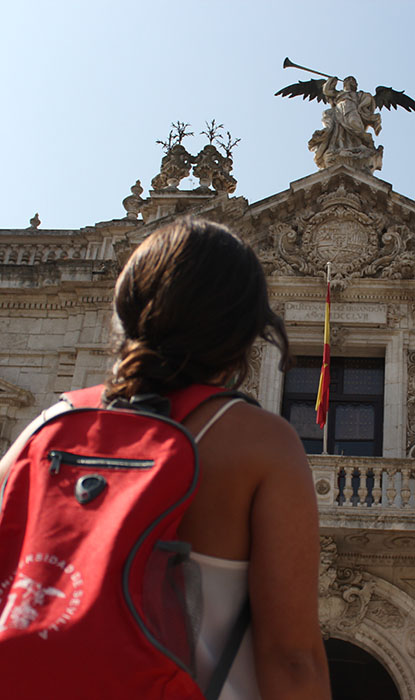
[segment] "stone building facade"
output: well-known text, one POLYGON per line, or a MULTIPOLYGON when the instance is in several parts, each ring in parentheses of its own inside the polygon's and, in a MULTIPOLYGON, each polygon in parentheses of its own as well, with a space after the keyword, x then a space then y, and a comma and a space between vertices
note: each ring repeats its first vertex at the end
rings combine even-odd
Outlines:
MULTIPOLYGON (((287 190, 250 205, 244 197, 231 195, 235 185, 227 162, 223 175, 199 157, 200 185, 196 190, 179 190, 178 183, 187 173, 173 167, 155 182, 145 201, 138 181, 124 202, 127 217, 78 230, 0 230, 1 330, 0 369, 0 445, 3 451, 27 423, 66 390, 80 388, 101 381, 108 367, 107 345, 113 285, 126 256, 155 228, 187 213, 227 224, 255 248, 267 272, 272 306, 285 320, 294 354, 300 357, 298 377, 313 380, 322 353, 326 262, 332 261, 332 354, 342 372, 349 366, 352 381, 369 381, 362 401, 355 386, 351 402, 342 404, 351 434, 334 438, 335 454, 321 454, 321 447, 309 452, 320 511, 322 544, 320 594, 322 631, 327 640, 340 640, 369 654, 387 673, 398 699, 415 699, 415 278, 415 202, 394 192, 389 183, 340 163, 292 183, 287 190), (370 417, 372 381, 365 372, 371 361, 381 379, 376 419, 370 417), (378 448, 374 449, 368 431, 375 430, 378 448)), ((291 400, 278 367, 278 353, 271 345, 256 344, 245 389, 257 397, 265 408, 278 413, 287 405, 294 406, 293 421, 305 437, 318 442, 320 436, 307 424, 311 400, 292 393, 291 400)))

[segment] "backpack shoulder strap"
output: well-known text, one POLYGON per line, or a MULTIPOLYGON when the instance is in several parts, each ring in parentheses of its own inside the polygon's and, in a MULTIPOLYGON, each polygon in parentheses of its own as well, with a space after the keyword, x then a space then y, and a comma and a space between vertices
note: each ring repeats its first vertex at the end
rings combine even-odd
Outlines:
MULTIPOLYGON (((256 405, 260 405, 254 399, 242 393, 235 390, 227 390, 222 387, 205 384, 195 384, 167 395, 171 405, 171 416, 176 422, 181 422, 195 409, 200 405, 211 398, 219 395, 224 398, 235 398, 242 399, 256 405)), ((80 408, 85 407, 98 408, 103 406, 102 397, 105 385, 101 384, 88 388, 66 392, 59 398, 64 401, 72 408, 80 408)))
POLYGON ((175 421, 181 422, 195 409, 200 405, 214 397, 220 396, 222 398, 236 398, 241 399, 255 405, 259 406, 259 403, 252 398, 236 390, 227 390, 222 387, 205 384, 195 384, 183 389, 173 392, 168 396, 171 402, 171 414, 175 421))
MULTIPOLYGON (((189 387, 171 393, 168 396, 171 406, 171 417, 179 423, 199 405, 213 396, 222 393, 226 394, 224 389, 220 387, 209 385, 196 384, 189 387)), ((60 399, 66 402, 71 408, 94 407, 100 407, 104 405, 102 399, 104 388, 103 384, 83 389, 66 392, 61 395, 60 399)))
POLYGON ((66 392, 61 395, 60 399, 68 403, 71 408, 84 408, 82 407, 98 408, 102 406, 102 396, 104 389, 104 385, 97 385, 88 388, 66 392))
POLYGON ((173 392, 168 395, 171 405, 171 417, 178 422, 182 422, 191 412, 201 404, 208 400, 212 397, 222 393, 224 391, 221 387, 204 384, 195 384, 188 387, 173 392))
POLYGON ((226 412, 236 403, 242 402, 244 400, 241 398, 234 398, 220 407, 201 429, 194 438, 197 445, 203 437, 208 431, 223 415, 226 412))

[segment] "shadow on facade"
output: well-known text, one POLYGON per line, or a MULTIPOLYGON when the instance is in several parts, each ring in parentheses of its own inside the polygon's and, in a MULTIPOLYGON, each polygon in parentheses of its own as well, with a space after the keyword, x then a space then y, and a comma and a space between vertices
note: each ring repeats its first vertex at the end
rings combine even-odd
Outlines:
POLYGON ((395 684, 386 669, 371 655, 359 647, 348 642, 333 638, 324 642, 329 662, 333 700, 400 700, 400 696, 395 684))

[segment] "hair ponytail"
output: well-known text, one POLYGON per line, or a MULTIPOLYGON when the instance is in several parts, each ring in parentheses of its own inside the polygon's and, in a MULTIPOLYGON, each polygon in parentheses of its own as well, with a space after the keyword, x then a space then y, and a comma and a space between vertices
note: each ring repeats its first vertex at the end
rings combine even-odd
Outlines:
POLYGON ((134 251, 117 281, 114 300, 114 339, 113 346, 116 362, 106 386, 107 400, 120 396, 128 399, 136 393, 151 392, 164 393, 196 383, 214 383, 236 373, 239 385, 247 374, 250 347, 258 336, 280 348, 282 354, 280 366, 286 369, 289 359, 288 341, 283 322, 270 308, 264 272, 252 249, 222 226, 199 220, 185 219, 152 234, 134 251))

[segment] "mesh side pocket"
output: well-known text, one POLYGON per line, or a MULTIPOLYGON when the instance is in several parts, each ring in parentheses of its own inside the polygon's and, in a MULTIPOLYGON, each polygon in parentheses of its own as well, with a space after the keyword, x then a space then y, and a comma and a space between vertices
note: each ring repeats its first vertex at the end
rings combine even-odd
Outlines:
POLYGON ((177 541, 158 541, 148 560, 143 581, 143 607, 145 615, 145 621, 149 630, 166 652, 175 657, 182 663, 193 677, 195 676, 195 651, 202 615, 201 575, 197 563, 189 560, 190 546, 186 543, 177 541))

